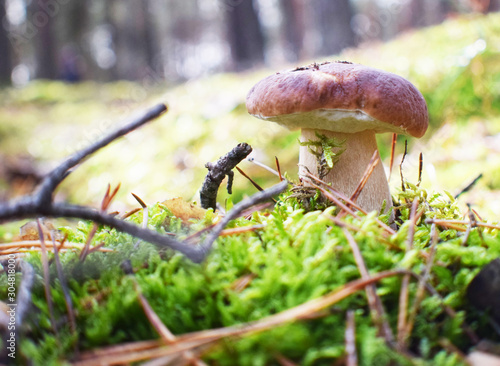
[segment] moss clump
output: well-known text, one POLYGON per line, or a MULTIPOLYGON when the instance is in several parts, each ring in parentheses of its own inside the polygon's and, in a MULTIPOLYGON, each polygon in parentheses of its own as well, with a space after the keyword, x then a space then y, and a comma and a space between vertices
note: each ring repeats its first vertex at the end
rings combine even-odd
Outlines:
MULTIPOLYGON (((75 347, 83 351, 120 343, 159 338, 140 305, 133 281, 138 282, 145 297, 165 325, 176 335, 207 329, 219 328, 261 319, 335 291, 350 282, 361 277, 342 229, 330 220, 335 208, 306 213, 295 199, 287 199, 291 192, 282 195, 271 212, 255 212, 250 219, 239 218, 231 223, 232 227, 258 227, 247 232, 219 238, 209 257, 201 264, 193 264, 180 255, 142 243, 135 248, 136 239, 102 227, 97 236, 113 253, 92 253, 83 264, 74 252, 60 253, 69 285, 77 322, 77 334, 71 334, 60 284, 52 264, 51 269, 51 290, 59 332, 57 336, 51 331, 47 305, 42 286, 40 256, 34 253, 27 257, 38 275, 33 291, 34 308, 25 321, 25 332, 20 345, 20 353, 35 364, 58 364, 75 357, 75 347), (120 263, 129 258, 135 270, 135 279, 122 273, 120 263), (244 279, 247 285, 237 286, 244 279)), ((440 227, 435 260, 428 282, 440 295, 426 294, 419 309, 408 344, 412 357, 398 353, 377 336, 364 291, 360 291, 335 304, 318 318, 292 322, 261 333, 226 339, 217 343, 203 357, 208 363, 222 365, 265 365, 274 363, 278 354, 304 365, 330 364, 345 354, 344 336, 347 310, 355 310, 357 346, 361 365, 417 364, 422 365, 463 365, 459 357, 443 348, 443 339, 466 352, 473 344, 464 331, 466 324, 483 337, 499 341, 485 321, 470 309, 465 298, 466 287, 482 266, 500 255, 500 238, 496 229, 472 229, 466 242, 462 231, 440 227), (452 308, 458 315, 450 318, 444 306, 452 308)), ((428 193, 410 184, 399 196, 399 230, 390 236, 373 214, 358 218, 347 216, 341 219, 351 231, 361 251, 370 273, 406 268, 418 274, 423 274, 428 255, 431 225, 425 223, 425 219, 459 219, 461 215, 456 205, 448 196, 428 193), (423 212, 416 225, 412 251, 405 252, 409 226, 410 204, 417 196, 420 202, 418 210, 423 212)), ((204 226, 213 218, 212 214, 188 227, 159 204, 150 208, 150 226, 160 231, 175 232, 181 239, 204 226)), ((401 277, 385 278, 377 284, 377 291, 386 309, 389 323, 395 331, 398 317, 401 277)), ((73 241, 84 241, 91 225, 82 222, 75 230, 67 229, 73 241)), ((409 287, 411 305, 417 290, 418 283, 412 280, 409 287)), ((143 216, 139 213, 128 219, 140 223, 143 216)), ((2 290, 6 287, 2 276, 2 290)))

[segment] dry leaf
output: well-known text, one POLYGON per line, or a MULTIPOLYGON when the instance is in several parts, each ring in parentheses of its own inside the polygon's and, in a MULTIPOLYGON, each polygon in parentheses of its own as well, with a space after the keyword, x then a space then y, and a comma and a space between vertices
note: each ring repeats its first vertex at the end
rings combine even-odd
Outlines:
POLYGON ((178 197, 176 198, 170 199, 161 203, 165 206, 171 211, 173 215, 181 219, 184 224, 188 224, 190 219, 203 219, 205 216, 206 210, 198 206, 191 203, 185 202, 182 198, 178 197))
MULTIPOLYGON (((20 228, 19 240, 40 240, 38 225, 36 220, 28 222, 20 228)), ((56 240, 58 232, 54 226, 51 222, 45 219, 41 219, 40 224, 43 234, 45 240, 52 240, 52 232, 56 233, 56 240)))

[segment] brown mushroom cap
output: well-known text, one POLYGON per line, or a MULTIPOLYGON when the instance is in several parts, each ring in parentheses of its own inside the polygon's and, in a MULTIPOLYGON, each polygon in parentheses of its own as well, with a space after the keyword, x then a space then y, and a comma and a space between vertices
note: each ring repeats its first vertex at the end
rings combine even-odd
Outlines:
POLYGON ((315 64, 289 71, 279 72, 263 79, 252 88, 247 97, 246 104, 249 113, 259 118, 276 122, 290 129, 307 128, 328 130, 337 132, 352 133, 368 130, 379 132, 391 132, 419 137, 423 136, 428 126, 428 115, 426 103, 423 97, 413 84, 398 75, 361 65, 344 62, 332 62, 321 64, 315 64))

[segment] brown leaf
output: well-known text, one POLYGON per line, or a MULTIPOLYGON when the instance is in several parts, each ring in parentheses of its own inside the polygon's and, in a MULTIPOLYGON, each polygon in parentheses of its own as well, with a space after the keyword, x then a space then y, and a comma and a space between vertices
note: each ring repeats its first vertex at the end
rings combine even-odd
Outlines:
POLYGON ((171 211, 173 215, 181 219, 184 224, 188 224, 191 219, 195 219, 199 220, 205 217, 206 210, 198 206, 191 203, 185 202, 182 198, 178 197, 176 198, 170 199, 161 203, 165 206, 171 211))
MULTIPOLYGON (((23 225, 20 229, 19 240, 39 240, 40 238, 38 227, 36 221, 30 221, 23 225)), ((41 219, 40 223, 45 241, 46 240, 52 240, 51 232, 59 233, 51 222, 45 219, 41 219)), ((53 239, 57 239, 57 236, 53 239)))

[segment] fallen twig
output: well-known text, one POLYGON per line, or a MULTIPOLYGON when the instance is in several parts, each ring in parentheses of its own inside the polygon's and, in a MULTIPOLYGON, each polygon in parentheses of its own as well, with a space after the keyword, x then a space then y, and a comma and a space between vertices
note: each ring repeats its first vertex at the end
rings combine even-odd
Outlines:
MULTIPOLYGON (((387 344, 392 345, 394 341, 394 336, 388 322, 384 308, 379 296, 377 294, 375 284, 366 285, 365 289, 370 310, 374 324, 377 326, 379 334, 385 338, 387 344)), ((362 279, 368 280, 371 278, 358 245, 351 233, 346 228, 342 228, 343 232, 352 250, 354 258, 362 279)))
MULTIPOLYGON (((29 241, 23 241, 6 243, 2 243, 0 247, 1 247, 0 254, 1 255, 12 253, 19 253, 21 248, 27 248, 26 251, 30 251, 33 247, 37 248, 41 248, 41 240, 31 240, 29 241)), ((69 243, 65 242, 64 245, 65 248, 59 247, 58 249, 59 253, 62 249, 83 249, 84 244, 78 243, 69 243)), ((107 252, 112 252, 112 249, 104 248, 100 247, 100 251, 107 252)), ((46 250, 54 250, 50 247, 47 247, 46 250)))
POLYGON ((275 175, 279 177, 280 175, 280 173, 266 165, 254 159, 256 158, 252 157, 249 157, 247 160, 262 168, 263 168, 275 175))
POLYGON ((232 188, 232 182, 234 174, 232 169, 250 154, 252 150, 251 146, 246 143, 239 143, 239 144, 215 163, 207 162, 205 166, 208 170, 208 171, 200 191, 200 195, 201 207, 205 209, 212 208, 215 212, 217 194, 219 187, 225 177, 228 177, 227 189, 229 194, 231 194, 232 188))
MULTIPOLYGON (((435 219, 426 219, 425 222, 427 224, 434 224, 455 229, 459 231, 466 231, 466 228, 457 225, 470 225, 470 221, 464 220, 457 220, 435 219)), ((479 221, 475 221, 475 225, 478 226, 487 228, 500 230, 500 226, 479 221)))
POLYGON ((22 280, 17 290, 17 303, 16 322, 16 326, 20 327, 24 319, 23 318, 26 313, 30 307, 31 303, 31 290, 34 280, 34 272, 33 268, 31 264, 23 260, 18 260, 18 265, 20 270, 22 274, 22 280))
POLYGON ((351 202, 356 202, 363 189, 376 166, 380 161, 380 159, 378 156, 378 150, 375 150, 365 171, 359 183, 354 192, 350 198, 351 202))
POLYGON ((395 151, 395 148, 397 140, 397 134, 395 133, 393 133, 392 138, 391 148, 390 163, 388 179, 389 182, 391 176, 393 167, 395 151))
MULTIPOLYGON (((126 274, 131 275, 134 284, 134 288, 137 294, 142 307, 149 321, 158 333, 165 344, 173 344, 176 340, 175 335, 167 328, 153 309, 143 294, 140 286, 135 277, 130 261, 126 261, 122 266, 126 274)), ((190 351, 182 352, 181 357, 190 364, 197 366, 203 366, 206 364, 200 360, 190 351)))
POLYGON ((425 292, 425 287, 430 278, 430 274, 434 261, 438 239, 438 234, 435 223, 431 228, 431 245, 429 250, 430 252, 429 256, 427 259, 426 266, 423 274, 419 280, 418 286, 414 301, 406 322, 406 326, 403 331, 399 336, 401 338, 401 342, 406 345, 413 329, 414 324, 418 310, 423 299, 425 292))
POLYGON ((483 173, 481 173, 476 177, 465 187, 458 193, 456 194, 454 198, 456 199, 464 193, 465 193, 472 189, 477 182, 483 177, 483 173))
POLYGON ((257 190, 261 191, 264 189, 250 177, 246 174, 243 170, 236 166, 235 168, 236 168, 238 172, 250 181, 250 182, 257 190))
POLYGON ((347 315, 345 335, 345 342, 346 356, 347 354, 346 361, 346 366, 357 366, 358 364, 356 346, 356 342, 355 319, 355 312, 352 310, 348 310, 347 315))
POLYGON ((230 221, 238 217, 242 212, 251 207, 269 199, 285 190, 288 185, 288 181, 284 180, 268 189, 258 192, 252 196, 245 199, 235 205, 232 210, 228 212, 224 218, 218 223, 214 227, 204 242, 199 248, 197 254, 204 258, 210 250, 215 240, 217 239, 224 228, 230 221))
MULTIPOLYGON (((53 240, 52 241, 56 268, 60 283, 63 293, 67 311, 70 325, 70 329, 73 335, 76 334, 77 330, 76 321, 71 297, 70 293, 59 256, 59 252, 53 234, 52 236, 53 240)), ((78 344, 74 343, 75 351, 77 351, 78 344)))
MULTIPOLYGON (((404 275, 402 280, 399 301, 399 309, 397 327, 398 341, 398 345, 400 349, 404 349, 405 345, 405 339, 404 335, 407 328, 407 313, 409 293, 409 289, 410 275, 404 275)), ((406 247, 406 253, 408 253, 413 247, 414 236, 416 224, 416 211, 418 207, 419 201, 418 197, 415 197, 411 208, 409 220, 410 226, 408 231, 408 235, 406 247)))
MULTIPOLYGON (((324 188, 314 184, 310 180, 310 184, 315 188, 318 189, 329 199, 334 203, 342 210, 350 214, 354 217, 358 219, 360 218, 356 213, 347 206, 347 204, 357 210, 366 215, 368 213, 361 208, 354 202, 341 193, 335 190, 329 185, 312 174, 306 171, 306 177, 317 182, 323 186, 324 188), (342 200, 346 202, 346 204, 343 203, 339 200, 342 200), (332 194, 328 194, 329 191, 332 194)), ((381 221, 377 217, 375 220, 382 229, 392 236, 396 232, 390 227, 381 221)))
POLYGON ((58 332, 57 327, 54 315, 52 298, 50 290, 50 276, 48 258, 45 244, 45 240, 39 218, 37 222, 41 244, 41 250, 42 264, 44 284, 45 293, 51 326, 56 336, 58 332))
POLYGON ((401 180, 402 190, 404 192, 406 191, 404 179, 403 172, 403 168, 402 168, 405 158, 407 154, 407 140, 405 140, 405 146, 403 155, 399 166, 400 170, 400 176, 401 180))
MULTIPOLYGON (((204 259, 217 236, 224 226, 216 226, 216 231, 203 246, 197 247, 185 242, 181 242, 152 230, 142 228, 136 225, 118 218, 114 215, 101 212, 92 208, 64 203, 53 203, 53 193, 55 189, 68 174, 69 170, 89 156, 118 138, 134 130, 164 113, 168 109, 164 104, 160 104, 142 113, 142 115, 84 149, 75 153, 57 167, 44 178, 38 191, 31 195, 25 196, 19 200, 0 205, 0 222, 19 220, 27 218, 46 217, 54 217, 77 218, 112 227, 118 230, 161 247, 167 247, 183 254, 194 262, 200 262, 204 259)), ((232 211, 228 213, 227 218, 237 217, 242 211, 258 203, 262 202, 283 191, 288 183, 284 181, 279 184, 267 190, 260 192, 236 205, 232 211)), ((228 222, 223 220, 225 226, 228 222)))

